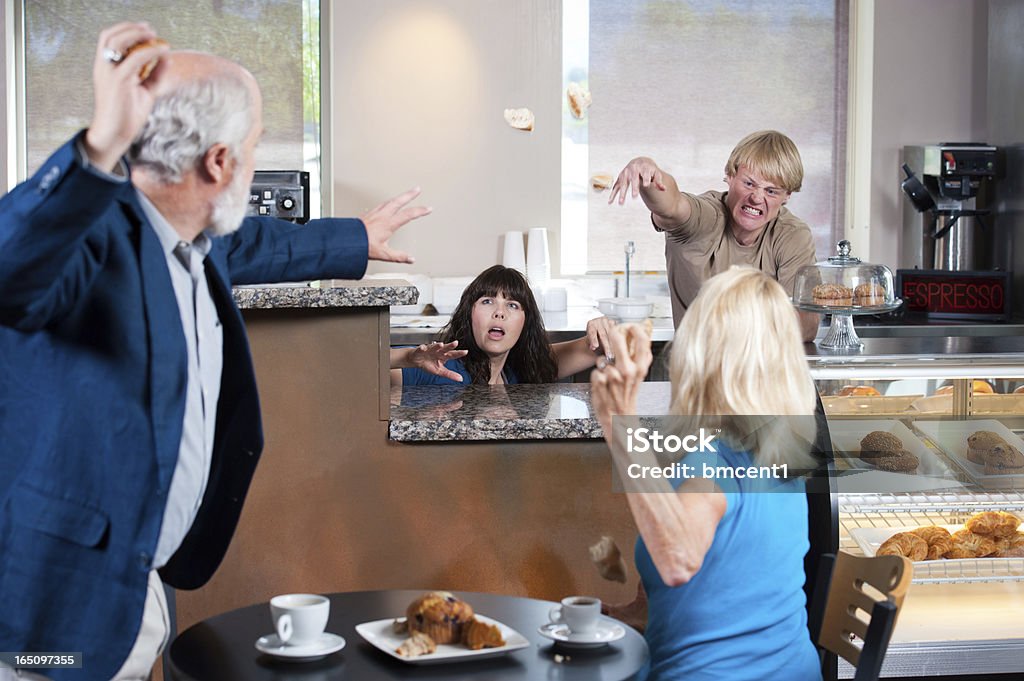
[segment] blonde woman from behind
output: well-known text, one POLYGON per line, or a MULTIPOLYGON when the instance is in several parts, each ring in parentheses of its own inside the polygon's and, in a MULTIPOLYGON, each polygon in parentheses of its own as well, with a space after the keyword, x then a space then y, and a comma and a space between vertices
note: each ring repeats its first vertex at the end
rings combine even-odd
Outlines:
MULTIPOLYGON (((628 503, 640 534, 634 557, 648 598, 647 639, 651 654, 646 679, 821 679, 817 655, 807 630, 803 559, 808 549, 807 505, 802 480, 772 481, 770 493, 762 482, 738 477, 731 479, 648 480, 640 491, 627 492, 628 503)), ((743 430, 744 416, 755 416, 754 423, 784 425, 792 420, 778 416, 812 417, 816 399, 805 358, 796 315, 782 287, 766 274, 751 268, 734 267, 706 281, 677 330, 671 355, 672 413, 683 418, 721 416, 726 432, 716 441, 715 466, 735 469, 786 463, 790 469, 804 467, 811 458, 787 436, 785 444, 765 427, 743 430)), ((613 429, 612 416, 636 414, 636 391, 650 364, 649 346, 630 356, 621 333, 613 333, 611 341, 617 362, 592 373, 592 399, 618 470, 635 461, 613 429)), ((696 463, 705 455, 699 452, 683 460, 696 463)))

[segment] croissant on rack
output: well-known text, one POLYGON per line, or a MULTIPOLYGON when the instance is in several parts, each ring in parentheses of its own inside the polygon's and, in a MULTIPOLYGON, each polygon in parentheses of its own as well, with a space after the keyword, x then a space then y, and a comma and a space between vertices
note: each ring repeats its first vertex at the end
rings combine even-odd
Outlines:
POLYGON ((963 559, 989 557, 1024 557, 1024 532, 1018 530, 1023 520, 1015 514, 1003 511, 985 511, 974 514, 966 522, 963 528, 951 534, 947 529, 936 525, 919 527, 908 531, 896 533, 881 544, 875 555, 897 555, 906 557, 913 561, 945 559, 963 559))

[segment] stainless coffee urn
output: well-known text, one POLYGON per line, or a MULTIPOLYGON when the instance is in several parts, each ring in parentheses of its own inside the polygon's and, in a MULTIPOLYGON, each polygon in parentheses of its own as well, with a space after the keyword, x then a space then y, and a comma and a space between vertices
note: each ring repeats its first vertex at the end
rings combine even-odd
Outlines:
POLYGON ((905 176, 902 186, 905 194, 901 260, 901 267, 954 271, 985 270, 992 267, 992 226, 988 206, 991 180, 995 177, 996 147, 984 144, 962 143, 944 143, 939 145, 906 146, 903 151, 903 169, 905 176))

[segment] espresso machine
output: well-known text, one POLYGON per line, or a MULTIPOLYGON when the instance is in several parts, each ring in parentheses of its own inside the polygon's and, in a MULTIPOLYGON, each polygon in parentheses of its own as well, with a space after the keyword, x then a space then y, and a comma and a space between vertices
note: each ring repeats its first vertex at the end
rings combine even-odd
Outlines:
POLYGON ((904 299, 907 311, 920 311, 930 315, 968 319, 998 319, 1008 315, 1010 291, 1008 273, 996 269, 993 243, 994 221, 990 210, 996 174, 996 147, 985 144, 967 143, 944 143, 936 145, 906 146, 903 150, 904 195, 902 244, 897 281, 898 294, 904 299))
POLYGON ((982 144, 946 143, 935 145, 905 147, 903 169, 906 176, 902 186, 909 200, 904 203, 903 248, 902 267, 957 271, 989 269, 992 265, 990 212, 984 204, 988 199, 989 185, 995 174, 996 147, 982 144))

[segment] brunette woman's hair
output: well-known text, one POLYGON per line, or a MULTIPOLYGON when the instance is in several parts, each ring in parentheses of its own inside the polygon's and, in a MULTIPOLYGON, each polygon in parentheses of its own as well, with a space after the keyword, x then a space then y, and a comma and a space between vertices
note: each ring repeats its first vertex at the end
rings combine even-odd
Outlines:
POLYGON ((521 383, 548 383, 556 380, 558 371, 556 362, 548 341, 541 314, 527 280, 519 271, 499 265, 495 265, 482 272, 465 289, 449 323, 439 333, 438 340, 444 342, 459 341, 459 349, 468 350, 468 355, 462 359, 473 383, 485 384, 490 381, 490 361, 488 356, 476 343, 472 328, 472 311, 475 304, 481 297, 494 297, 500 294, 507 299, 514 300, 522 304, 525 320, 521 336, 506 358, 505 369, 510 370, 521 383))

